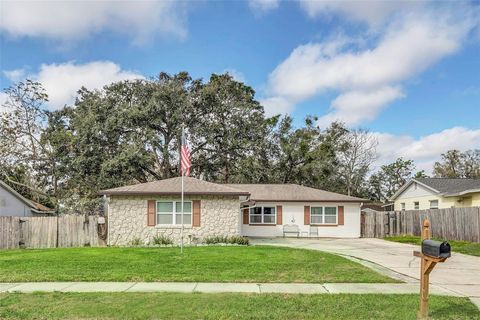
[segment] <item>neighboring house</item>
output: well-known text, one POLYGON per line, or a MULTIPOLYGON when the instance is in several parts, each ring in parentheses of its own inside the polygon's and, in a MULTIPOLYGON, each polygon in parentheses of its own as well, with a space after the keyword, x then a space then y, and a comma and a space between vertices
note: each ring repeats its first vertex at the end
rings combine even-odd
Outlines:
POLYGON ((372 212, 381 211, 385 211, 385 205, 382 203, 367 203, 362 205, 361 210, 363 212, 372 212))
POLYGON ((420 178, 416 179, 412 179, 403 186, 389 199, 394 202, 394 210, 418 210, 442 208, 461 207, 471 207, 480 206, 480 179, 460 179, 438 178, 420 178))
MULTIPOLYGON (((309 236, 312 230, 320 237, 360 237, 360 209, 363 199, 292 184, 279 185, 257 184, 215 184, 186 176, 184 180, 185 195, 184 216, 184 238, 186 242, 199 242, 207 236, 233 236, 237 235, 266 237, 283 236, 283 225, 297 225, 300 236, 309 236)), ((125 245, 137 240, 147 243, 158 235, 165 235, 178 243, 180 239, 181 225, 181 177, 100 191, 107 199, 109 245, 125 245)))
POLYGON ((54 212, 54 210, 43 205, 28 199, 24 197, 4 182, 0 180, 0 216, 28 216, 43 215, 48 214, 54 212))

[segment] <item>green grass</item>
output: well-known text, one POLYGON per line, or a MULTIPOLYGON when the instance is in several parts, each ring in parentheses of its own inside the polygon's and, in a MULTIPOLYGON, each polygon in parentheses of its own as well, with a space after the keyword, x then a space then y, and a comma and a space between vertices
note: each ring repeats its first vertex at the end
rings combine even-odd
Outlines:
MULTIPOLYGON (((452 251, 475 256, 480 256, 480 243, 469 242, 463 241, 458 241, 452 240, 447 242, 451 245, 452 251)), ((402 235, 404 236, 386 237, 384 238, 385 240, 403 243, 413 244, 420 245, 421 243, 421 238, 418 236, 402 235)), ((434 240, 440 240, 439 238, 434 240)))
MULTIPOLYGON (((28 294, 13 293, 9 294, 0 294, 0 319, 7 319, 388 319, 416 319, 416 311, 418 307, 418 295, 354 295, 350 294, 320 295, 240 294, 136 293, 40 293, 28 294)), ((480 319, 480 311, 466 298, 438 296, 430 296, 430 319, 480 319)))
POLYGON ((134 281, 251 282, 309 282, 316 283, 339 282, 361 282, 365 283, 386 282, 398 282, 359 264, 338 256, 318 251, 266 246, 212 246, 208 247, 186 247, 182 256, 178 248, 77 248, 25 250, 0 250, 0 282, 43 281, 134 281))

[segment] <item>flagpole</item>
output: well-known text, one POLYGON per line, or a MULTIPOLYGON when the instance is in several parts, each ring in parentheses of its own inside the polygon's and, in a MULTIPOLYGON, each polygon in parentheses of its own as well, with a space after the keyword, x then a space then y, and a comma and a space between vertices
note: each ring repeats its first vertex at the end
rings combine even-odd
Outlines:
MULTIPOLYGON (((183 246, 184 228, 184 172, 182 171, 185 171, 181 169, 181 253, 183 253, 183 246)), ((184 133, 184 128, 182 125, 182 139, 183 141, 184 133)), ((183 156, 181 151, 181 162, 183 156)))

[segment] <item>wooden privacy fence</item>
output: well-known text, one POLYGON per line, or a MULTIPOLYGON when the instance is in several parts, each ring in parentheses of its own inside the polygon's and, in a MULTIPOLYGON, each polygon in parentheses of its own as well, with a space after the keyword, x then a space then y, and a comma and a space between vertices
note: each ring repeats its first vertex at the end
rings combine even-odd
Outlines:
POLYGON ((369 238, 382 238, 386 236, 411 235, 420 236, 422 223, 423 219, 429 219, 431 227, 432 236, 438 238, 450 240, 468 241, 473 242, 480 242, 480 207, 472 207, 470 208, 457 208, 439 209, 419 210, 399 211, 381 212, 383 211, 362 212, 362 236, 369 238))
POLYGON ((62 215, 64 216, 44 217, 16 217, 14 216, 0 217, 0 248, 43 248, 66 247, 100 246, 105 245, 105 241, 99 236, 98 227, 98 216, 62 215))

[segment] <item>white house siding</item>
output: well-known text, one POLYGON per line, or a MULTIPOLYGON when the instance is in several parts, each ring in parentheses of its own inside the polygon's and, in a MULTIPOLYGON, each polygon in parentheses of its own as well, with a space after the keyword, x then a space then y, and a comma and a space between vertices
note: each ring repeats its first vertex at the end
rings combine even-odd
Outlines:
POLYGON ((8 190, 4 188, 0 184, 0 216, 32 216, 31 208, 25 204, 25 203, 15 196, 8 190))
MULTIPOLYGON (((307 232, 303 236, 307 235, 310 229, 310 225, 304 225, 304 206, 344 206, 344 225, 332 226, 319 226, 319 237, 357 238, 360 237, 360 203, 339 203, 307 202, 303 203, 293 202, 273 202, 265 203, 257 202, 255 206, 282 206, 282 225, 266 226, 242 224, 242 235, 256 237, 270 237, 283 236, 283 225, 290 224, 294 224, 299 226, 301 232, 307 232)), ((286 236, 292 236, 291 234, 286 236)))
MULTIPOLYGON (((178 244, 181 240, 181 226, 147 226, 147 200, 158 200, 181 201, 178 197, 133 196, 111 196, 108 202, 108 206, 109 244, 122 246, 131 244, 134 240, 139 239, 144 244, 152 243, 153 238, 157 235, 163 235, 168 237, 178 244)), ((197 197, 185 197, 185 201, 197 200, 201 200, 201 206, 200 227, 184 226, 184 243, 188 244, 201 242, 205 237, 218 235, 223 236, 231 236, 240 235, 241 229, 240 202, 238 197, 208 196, 201 196, 197 197)))
POLYGON ((426 196, 437 195, 432 191, 430 190, 415 182, 414 182, 405 190, 399 195, 399 198, 413 198, 426 196))

